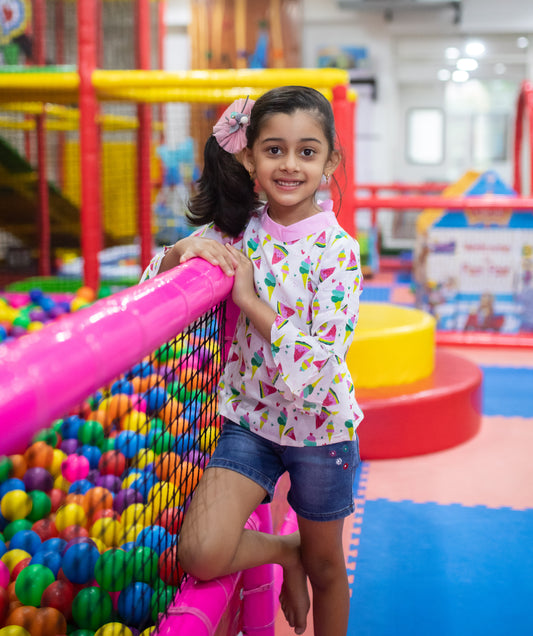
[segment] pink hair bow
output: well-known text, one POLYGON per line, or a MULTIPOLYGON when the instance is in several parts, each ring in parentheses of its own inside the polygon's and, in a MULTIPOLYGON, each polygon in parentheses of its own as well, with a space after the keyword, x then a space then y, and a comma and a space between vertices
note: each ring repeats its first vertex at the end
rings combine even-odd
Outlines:
POLYGON ((226 151, 232 154, 238 153, 245 148, 247 144, 246 135, 246 128, 250 120, 250 115, 254 102, 247 97, 246 99, 241 98, 233 102, 224 112, 213 128, 213 133, 219 145, 226 151))

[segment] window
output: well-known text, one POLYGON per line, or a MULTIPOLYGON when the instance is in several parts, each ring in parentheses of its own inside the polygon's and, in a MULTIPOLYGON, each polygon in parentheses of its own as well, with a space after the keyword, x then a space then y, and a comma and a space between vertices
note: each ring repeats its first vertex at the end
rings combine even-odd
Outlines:
POLYGON ((444 115, 442 110, 437 108, 415 108, 408 111, 407 116, 407 138, 406 151, 407 159, 410 163, 422 165, 437 165, 443 162, 444 156, 444 115))

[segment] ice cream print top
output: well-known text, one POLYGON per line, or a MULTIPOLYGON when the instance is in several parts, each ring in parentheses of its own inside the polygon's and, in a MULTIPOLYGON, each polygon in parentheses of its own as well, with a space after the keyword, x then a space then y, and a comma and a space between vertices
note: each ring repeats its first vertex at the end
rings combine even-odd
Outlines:
MULTIPOLYGON (((322 212, 289 226, 280 225, 269 218, 266 206, 251 218, 243 233, 236 240, 224 235, 211 224, 197 230, 195 235, 232 243, 253 262, 256 292, 277 312, 269 343, 262 337, 242 312, 239 316, 227 363, 219 385, 219 411, 224 417, 278 444, 292 446, 321 445, 350 440, 363 416, 357 403, 353 384, 345 359, 357 323, 362 280, 358 244, 338 224, 330 201, 321 202, 322 212)), ((145 273, 145 277, 155 276, 159 266, 156 257, 145 273)))

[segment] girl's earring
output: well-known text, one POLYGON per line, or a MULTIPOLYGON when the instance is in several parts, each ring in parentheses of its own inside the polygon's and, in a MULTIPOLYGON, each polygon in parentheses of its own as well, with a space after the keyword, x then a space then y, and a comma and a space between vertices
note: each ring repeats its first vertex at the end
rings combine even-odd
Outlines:
POLYGON ((255 179, 254 171, 251 167, 249 171, 250 180, 254 181, 255 179))
POLYGON ((329 179, 330 177, 329 173, 325 173, 324 175, 325 179, 325 183, 327 184, 329 183, 329 179))

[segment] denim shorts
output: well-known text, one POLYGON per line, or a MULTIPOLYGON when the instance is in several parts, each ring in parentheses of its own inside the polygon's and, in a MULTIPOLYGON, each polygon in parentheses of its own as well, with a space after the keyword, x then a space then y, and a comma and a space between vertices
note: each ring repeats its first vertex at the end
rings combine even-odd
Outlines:
POLYGON ((307 519, 315 521, 328 521, 346 517, 354 511, 354 499, 353 486, 357 467, 360 462, 358 438, 356 434, 352 441, 342 442, 329 445, 296 447, 279 445, 260 436, 230 421, 225 419, 217 446, 207 467, 221 467, 235 471, 251 479, 268 492, 263 503, 268 503, 272 501, 277 481, 284 472, 288 471, 291 483, 287 498, 290 505, 297 514, 307 519))

